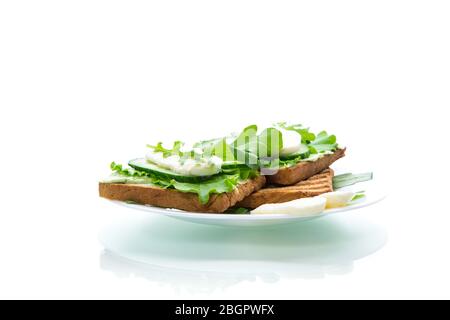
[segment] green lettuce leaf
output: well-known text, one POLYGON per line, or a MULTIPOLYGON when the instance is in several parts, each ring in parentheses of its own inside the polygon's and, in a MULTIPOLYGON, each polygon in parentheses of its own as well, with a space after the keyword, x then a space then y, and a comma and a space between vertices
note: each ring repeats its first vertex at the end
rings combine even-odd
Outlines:
POLYGON ((208 203, 211 194, 216 194, 225 193, 233 191, 238 184, 241 180, 239 174, 231 175, 223 174, 225 175, 216 176, 209 180, 205 181, 201 183, 191 183, 181 182, 174 180, 171 181, 171 185, 177 190, 183 192, 189 192, 198 194, 200 203, 204 204, 208 203))
POLYGON ((149 184, 154 185, 155 179, 143 172, 137 171, 132 168, 123 168, 123 166, 114 162, 112 162, 110 166, 113 172, 110 176, 101 182, 108 183, 122 183, 145 184, 149 184))
POLYGON ((123 175, 129 177, 143 177, 148 176, 148 174, 144 172, 138 171, 133 168, 129 167, 125 168, 120 164, 118 164, 114 162, 113 161, 110 165, 111 170, 115 173, 119 175, 123 175))

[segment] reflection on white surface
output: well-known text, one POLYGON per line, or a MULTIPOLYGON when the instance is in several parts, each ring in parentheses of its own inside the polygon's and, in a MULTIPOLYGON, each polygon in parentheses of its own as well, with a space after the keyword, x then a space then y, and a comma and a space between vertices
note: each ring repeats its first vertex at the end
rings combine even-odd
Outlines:
POLYGON ((275 282, 282 278, 321 278, 329 274, 343 274, 351 272, 353 268, 353 262, 377 251, 386 243, 387 235, 385 230, 368 222, 356 213, 330 217, 289 225, 262 228, 214 227, 187 223, 161 217, 151 217, 144 215, 131 216, 104 229, 99 238, 106 249, 101 255, 101 268, 112 272, 121 277, 135 276, 195 292, 210 292, 220 288, 226 288, 242 281, 252 281, 258 279, 267 282, 275 282))

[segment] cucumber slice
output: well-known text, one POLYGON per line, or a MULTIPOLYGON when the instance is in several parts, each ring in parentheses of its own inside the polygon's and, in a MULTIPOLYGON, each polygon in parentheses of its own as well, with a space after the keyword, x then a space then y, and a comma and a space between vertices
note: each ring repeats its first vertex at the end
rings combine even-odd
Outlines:
POLYGON ((299 151, 289 155, 281 157, 282 160, 290 160, 298 158, 305 159, 309 157, 310 155, 311 154, 308 146, 304 144, 301 144, 300 147, 299 151))
POLYGON ((140 158, 129 161, 129 166, 139 171, 146 172, 158 177, 163 178, 170 180, 173 179, 180 182, 185 182, 196 183, 204 181, 209 179, 214 176, 190 176, 182 175, 172 171, 160 167, 154 164, 149 162, 144 158, 140 158))
POLYGON ((244 163, 236 161, 227 161, 222 164, 222 169, 226 170, 229 169, 241 169, 248 168, 248 166, 244 163))

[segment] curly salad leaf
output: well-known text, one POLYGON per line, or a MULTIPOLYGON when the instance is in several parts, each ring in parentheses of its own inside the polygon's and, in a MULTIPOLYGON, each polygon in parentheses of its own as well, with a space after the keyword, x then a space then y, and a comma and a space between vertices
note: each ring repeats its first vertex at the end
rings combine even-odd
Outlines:
POLYGON ((171 186, 177 190, 183 192, 197 193, 199 198, 200 203, 204 204, 208 203, 211 194, 218 194, 230 192, 238 185, 241 180, 239 174, 230 175, 224 174, 212 178, 201 183, 195 183, 179 182, 171 179, 171 186))
POLYGON ((143 184, 147 184, 154 185, 155 179, 144 172, 138 171, 132 168, 123 168, 123 166, 114 162, 113 161, 110 165, 111 170, 113 171, 111 175, 107 178, 101 182, 108 183, 124 183, 143 184))

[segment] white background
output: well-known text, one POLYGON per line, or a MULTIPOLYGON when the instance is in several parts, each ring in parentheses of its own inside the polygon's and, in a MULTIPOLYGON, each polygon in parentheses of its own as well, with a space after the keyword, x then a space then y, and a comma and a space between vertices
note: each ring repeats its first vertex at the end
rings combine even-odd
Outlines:
MULTIPOLYGON (((237 1, 2 1, 0 7, 0 123, 2 179, 0 186, 0 298, 345 298, 450 298, 450 213, 448 207, 448 178, 449 140, 447 111, 450 105, 450 4, 446 1, 237 1), (248 124, 282 120, 298 122, 335 133, 348 148, 348 160, 361 164, 375 163, 378 171, 389 178, 390 198, 376 206, 320 222, 306 240, 291 230, 292 242, 279 231, 271 231, 268 238, 261 231, 215 231, 166 219, 155 221, 160 241, 170 241, 172 234, 181 248, 160 253, 176 260, 184 245, 191 247, 182 258, 194 264, 191 269, 129 265, 106 256, 98 239, 99 231, 116 218, 135 219, 136 213, 112 205, 97 197, 97 181, 108 173, 108 164, 113 160, 124 160, 143 155, 145 144, 162 139, 212 137, 225 134, 248 124), (201 257, 220 257, 220 250, 227 249, 226 258, 236 253, 235 273, 225 270, 213 273, 204 271, 206 263, 189 256, 197 244, 202 249, 206 242, 210 246, 201 257), (372 230, 387 234, 387 241, 376 251, 357 258, 345 254, 327 261, 333 250, 358 246, 361 241, 372 241, 372 230), (317 251, 315 263, 310 262, 311 251, 300 261, 263 261, 265 253, 272 260, 276 260, 276 250, 294 254, 297 247, 307 251, 308 246, 317 251), (249 253, 250 265, 240 250, 256 248, 261 251, 249 253), (336 239, 326 235, 330 228, 338 228, 336 239), (199 242, 192 244, 189 232, 199 242)), ((299 226, 299 232, 308 232, 306 226, 299 226)))

